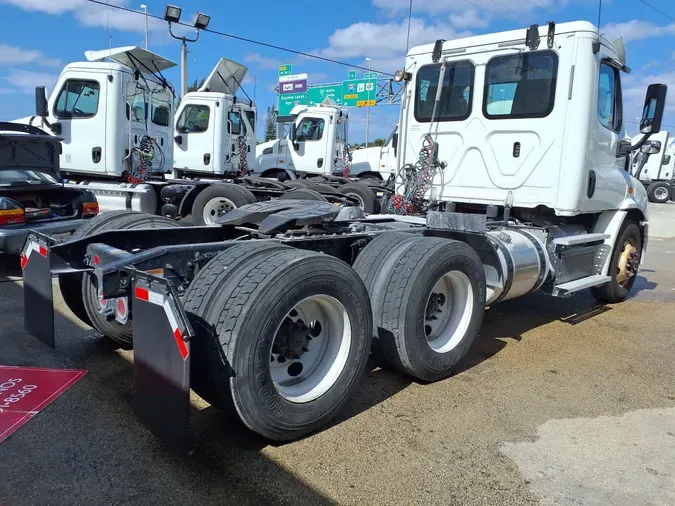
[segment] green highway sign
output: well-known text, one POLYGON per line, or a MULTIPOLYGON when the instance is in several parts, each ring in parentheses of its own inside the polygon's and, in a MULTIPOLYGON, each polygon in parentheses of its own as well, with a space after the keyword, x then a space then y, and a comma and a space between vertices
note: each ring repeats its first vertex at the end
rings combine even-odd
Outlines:
POLYGON ((286 116, 290 115, 293 108, 297 105, 307 105, 307 95, 306 91, 301 93, 295 93, 283 94, 278 96, 278 116, 286 116))
POLYGON ((343 99, 342 106, 353 106, 362 107, 367 105, 374 106, 376 102, 377 88, 377 78, 371 78, 364 79, 352 79, 344 81, 342 86, 343 99))
POLYGON ((342 105, 343 99, 343 88, 341 84, 329 85, 313 87, 307 89, 308 99, 308 105, 318 105, 322 103, 325 98, 329 98, 334 101, 338 105, 342 105))
POLYGON ((356 71, 349 71, 348 78, 350 80, 356 79, 356 71))
POLYGON ((292 73, 292 67, 289 63, 284 65, 280 65, 278 69, 278 75, 281 76, 291 75, 292 73))
POLYGON ((364 76, 365 79, 376 79, 378 78, 378 74, 375 72, 368 72, 370 73, 365 73, 364 76))

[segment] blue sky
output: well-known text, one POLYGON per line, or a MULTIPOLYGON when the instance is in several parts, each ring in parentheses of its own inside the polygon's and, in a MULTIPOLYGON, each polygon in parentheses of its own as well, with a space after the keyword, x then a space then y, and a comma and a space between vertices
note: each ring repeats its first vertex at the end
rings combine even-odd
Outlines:
MULTIPOLYGON (((190 20, 197 9, 212 16, 210 28, 343 61, 353 65, 367 66, 366 57, 372 58, 372 69, 392 73, 402 65, 406 41, 409 0, 345 0, 330 2, 299 0, 285 3, 262 0, 232 3, 221 0, 174 0, 183 10, 183 20, 190 20)), ((33 91, 36 85, 52 86, 65 62, 82 61, 85 49, 106 49, 112 36, 112 46, 144 45, 144 17, 89 3, 85 0, 0 0, 0 120, 7 120, 29 115, 34 110, 33 91)), ((583 19, 597 22, 597 1, 582 0, 414 0, 410 39, 411 45, 429 43, 439 38, 449 39, 466 35, 528 27, 530 23, 561 22, 583 19)), ((634 72, 624 80, 626 119, 634 121, 638 114, 647 84, 660 81, 671 86, 666 123, 675 126, 675 23, 637 0, 603 0, 602 31, 612 38, 622 34, 627 42, 628 63, 634 72)), ((278 64, 292 63, 294 72, 308 72, 310 84, 340 81, 347 77, 349 67, 322 62, 204 32, 198 43, 190 45, 189 78, 205 77, 221 56, 247 64, 250 72, 243 86, 256 101, 263 118, 265 109, 276 101, 275 89, 278 64)), ((179 62, 180 43, 170 38, 165 22, 150 20, 150 49, 179 62)), ((397 120, 398 106, 379 106, 371 109, 370 138, 386 137, 397 120)), ((361 109, 351 111, 350 142, 363 142, 365 133, 365 112, 361 109)), ((143 2, 150 13, 162 16, 165 2, 153 0, 108 0, 112 3, 139 10, 143 2)), ((648 0, 651 4, 675 18, 675 5, 669 0, 648 0)), ((180 74, 178 68, 167 72, 167 78, 179 89, 180 74)), ((636 126, 628 125, 632 134, 636 126)))

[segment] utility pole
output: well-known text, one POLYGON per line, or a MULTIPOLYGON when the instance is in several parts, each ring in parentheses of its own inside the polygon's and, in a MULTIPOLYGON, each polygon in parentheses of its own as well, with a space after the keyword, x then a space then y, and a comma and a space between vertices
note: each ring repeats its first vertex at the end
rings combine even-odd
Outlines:
POLYGON ((149 44, 148 23, 148 17, 147 6, 144 4, 142 4, 141 7, 144 10, 145 14, 145 49, 148 50, 149 48, 149 44))
POLYGON ((367 101, 367 107, 366 128, 365 143, 365 147, 368 148, 369 132, 369 123, 370 101, 370 91, 371 91, 369 87, 370 83, 371 65, 372 61, 371 58, 365 58, 368 62, 369 76, 366 82, 366 86, 368 90, 367 101))

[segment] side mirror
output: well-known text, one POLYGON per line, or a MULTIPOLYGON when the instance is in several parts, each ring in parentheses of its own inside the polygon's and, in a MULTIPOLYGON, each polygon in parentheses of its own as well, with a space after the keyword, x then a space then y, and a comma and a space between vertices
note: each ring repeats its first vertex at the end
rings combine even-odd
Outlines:
POLYGON ((174 138, 175 143, 180 146, 183 142, 183 136, 181 135, 176 135, 174 138))
POLYGON ((659 153, 661 149, 661 141, 646 141, 640 148, 640 152, 644 154, 654 155, 659 153))
POLYGON ((665 155, 662 162, 662 165, 669 165, 671 161, 671 155, 665 155))
POLYGON ((289 133, 288 137, 294 144, 296 140, 296 130, 295 125, 292 124, 289 133))
POLYGON ((651 84, 648 88, 643 109, 642 117, 640 123, 640 132, 643 134, 654 134, 660 132, 665 105, 667 90, 667 86, 662 84, 651 84))
POLYGON ((46 88, 43 86, 38 86, 35 90, 35 99, 36 115, 42 118, 46 118, 48 115, 48 106, 46 94, 46 88))

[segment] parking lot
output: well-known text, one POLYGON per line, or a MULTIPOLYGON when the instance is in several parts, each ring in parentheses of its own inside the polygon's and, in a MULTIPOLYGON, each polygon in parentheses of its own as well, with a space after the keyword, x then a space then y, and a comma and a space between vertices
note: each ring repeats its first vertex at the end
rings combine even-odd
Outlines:
POLYGON ((454 377, 434 384, 418 383, 394 373, 377 369, 368 372, 352 402, 330 427, 305 439, 287 444, 271 444, 193 396, 192 423, 197 446, 190 458, 173 455, 137 422, 131 411, 131 352, 116 349, 76 320, 57 295, 56 351, 45 346, 24 332, 22 287, 13 268, 5 264, 0 279, 0 364, 89 370, 88 375, 0 445, 0 504, 198 503, 251 504, 671 504, 675 501, 675 353, 672 342, 675 325, 675 203, 650 207, 650 241, 647 261, 628 301, 615 306, 598 306, 587 291, 565 300, 535 295, 494 306, 487 313, 477 344, 454 377))

